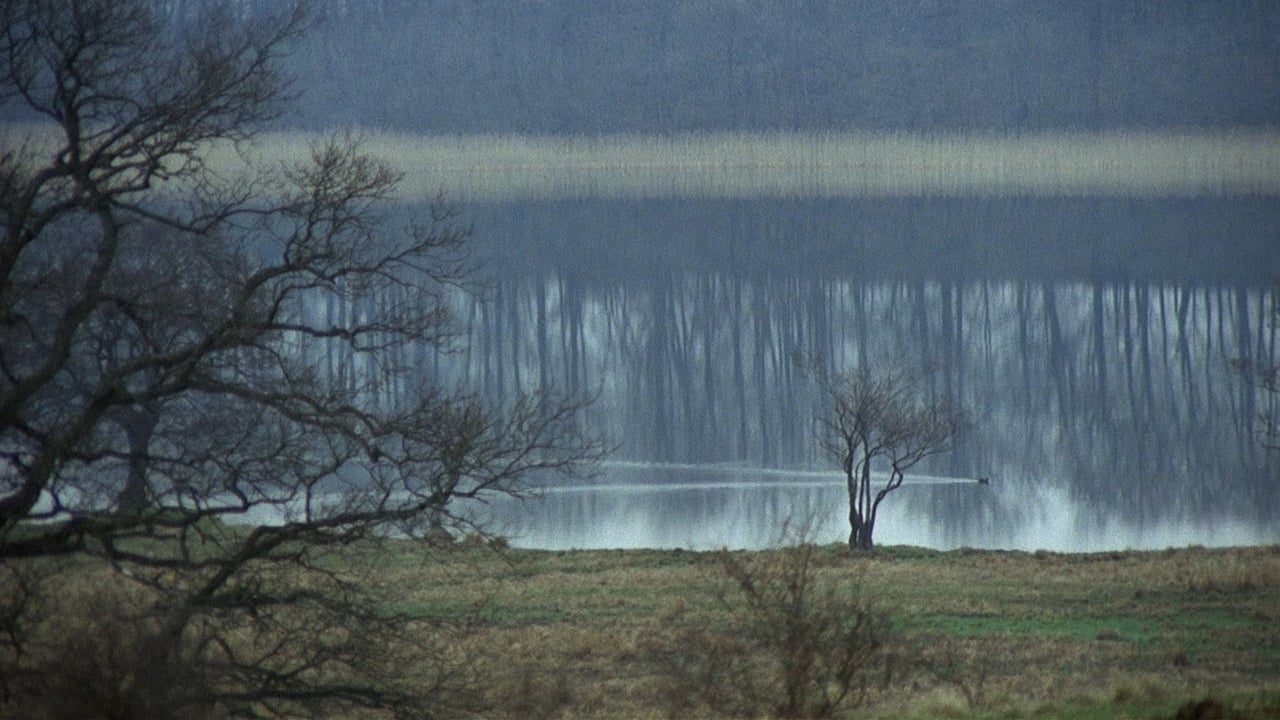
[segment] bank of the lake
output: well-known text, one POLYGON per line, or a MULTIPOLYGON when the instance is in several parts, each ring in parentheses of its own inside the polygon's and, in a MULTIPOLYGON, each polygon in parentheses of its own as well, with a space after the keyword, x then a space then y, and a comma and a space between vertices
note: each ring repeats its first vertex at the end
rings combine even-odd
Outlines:
MULTIPOLYGON (((848 717, 1060 717, 1127 718, 1171 717, 1185 704, 1211 698, 1232 713, 1223 717, 1275 718, 1280 705, 1280 546, 1075 554, 961 550, 942 552, 898 545, 852 559, 839 545, 820 546, 812 556, 818 583, 861 596, 888 615, 892 629, 887 645, 895 663, 888 684, 872 687, 870 706, 847 712, 848 717)), ((501 551, 466 542, 442 549, 399 543, 359 559, 396 590, 398 611, 475 620, 467 651, 482 675, 490 706, 500 715, 528 717, 659 717, 706 714, 707 708, 685 697, 659 658, 691 628, 714 630, 732 626, 734 588, 726 584, 725 557, 753 563, 780 551, 721 553, 673 550, 501 551)))

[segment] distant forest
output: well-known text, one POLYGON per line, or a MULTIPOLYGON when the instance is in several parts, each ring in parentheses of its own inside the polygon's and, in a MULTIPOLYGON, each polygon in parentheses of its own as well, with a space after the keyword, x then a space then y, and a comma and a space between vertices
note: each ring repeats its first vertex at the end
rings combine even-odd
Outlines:
MULTIPOLYGON (((918 132, 1014 131, 1274 125, 1280 117, 1280 4, 1273 0, 886 0, 838 2, 743 0, 316 0, 315 25, 289 60, 303 98, 287 124, 309 128, 352 125, 421 133, 653 133, 722 130, 900 130, 918 132)), ((164 0, 162 4, 179 17, 203 0, 164 0)), ((275 0, 240 0, 245 13, 269 11, 275 0)))

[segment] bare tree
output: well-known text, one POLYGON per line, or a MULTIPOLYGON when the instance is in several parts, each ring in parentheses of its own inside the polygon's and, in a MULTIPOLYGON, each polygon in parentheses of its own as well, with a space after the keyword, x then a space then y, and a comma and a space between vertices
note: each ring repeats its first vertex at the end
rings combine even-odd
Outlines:
POLYGON ((32 568, 62 557, 79 559, 40 583, 29 583, 4 623, 12 642, 0 645, 0 675, 32 681, 4 691, 0 704, 49 700, 51 682, 71 682, 90 695, 83 703, 113 717, 220 714, 255 718, 380 707, 402 715, 445 712, 466 683, 436 638, 448 628, 380 606, 355 571, 335 571, 326 552, 395 534, 419 536, 442 518, 467 522, 459 503, 497 493, 520 494, 529 472, 578 470, 601 454, 602 444, 578 429, 577 412, 585 401, 542 390, 497 407, 405 360, 449 349, 455 335, 449 309, 452 296, 469 288, 468 230, 442 202, 425 218, 394 225, 385 210, 399 177, 345 136, 318 143, 305 164, 227 178, 205 163, 210 142, 249 144, 287 99, 275 68, 279 56, 305 25, 302 11, 282 3, 271 16, 239 17, 217 3, 191 34, 166 23, 145 0, 11 0, 0 5, 0 98, 6 115, 33 118, 26 135, 10 127, 0 154, 0 563, 16 577, 48 577, 32 568), (76 610, 63 596, 106 561, 98 603, 110 603, 118 621, 86 629, 94 647, 68 648, 68 634, 47 623, 42 634, 22 608, 76 610), (66 676, 78 666, 67 657, 92 658, 101 683, 66 676), (141 676, 164 678, 143 689, 141 676), (381 392, 390 377, 399 391, 381 392))
POLYGON ((903 484, 907 471, 929 456, 944 452, 963 422, 963 414, 946 401, 928 399, 923 384, 898 371, 876 373, 864 367, 834 375, 817 372, 824 403, 819 412, 818 423, 823 448, 839 462, 845 475, 849 501, 850 550, 873 550, 873 536, 878 510, 884 499, 903 484), (882 471, 883 482, 877 485, 874 471, 882 471))

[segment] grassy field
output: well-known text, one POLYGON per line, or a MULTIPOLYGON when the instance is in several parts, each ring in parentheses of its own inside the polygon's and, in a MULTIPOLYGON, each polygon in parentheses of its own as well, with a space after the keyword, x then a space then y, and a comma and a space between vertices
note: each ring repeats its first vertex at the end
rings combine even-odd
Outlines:
MULTIPOLYGON (((765 551, 600 550, 555 552, 512 549, 470 539, 446 547, 391 540, 315 552, 325 568, 360 585, 381 615, 410 619, 376 650, 395 680, 413 687, 449 687, 430 699, 484 718, 834 717, 839 718, 1161 718, 1269 720, 1280 718, 1280 546, 1075 554, 958 550, 946 552, 899 546, 852 558, 843 547, 804 545, 765 551), (825 703, 842 688, 851 688, 858 701, 825 703)), ((65 565, 40 611, 50 651, 75 651, 48 668, 61 678, 107 692, 133 676, 133 626, 113 619, 152 609, 147 591, 111 569, 84 558, 65 565)), ((270 627, 250 637, 234 618, 223 638, 243 651, 272 646, 270 627)), ((314 573, 299 586, 322 587, 314 573)))
MULTIPOLYGON (((851 717, 972 718, 1172 718, 1182 706, 1208 698, 1221 705, 1189 717, 1280 718, 1280 547, 1179 550, 1078 555, 960 550, 940 552, 908 547, 885 547, 869 557, 850 558, 840 546, 818 547, 813 556, 817 579, 841 591, 856 592, 887 614, 892 630, 887 646, 897 668, 886 684, 876 683, 868 704, 843 713, 851 717)), ((666 717, 680 712, 679 685, 653 661, 655 649, 681 640, 676 628, 728 628, 735 594, 724 575, 725 559, 750 562, 768 553, 703 553, 683 551, 502 551, 464 545, 431 551, 412 545, 358 559, 397 592, 394 610, 472 620, 466 652, 484 677, 489 703, 497 714, 524 717, 666 717)))

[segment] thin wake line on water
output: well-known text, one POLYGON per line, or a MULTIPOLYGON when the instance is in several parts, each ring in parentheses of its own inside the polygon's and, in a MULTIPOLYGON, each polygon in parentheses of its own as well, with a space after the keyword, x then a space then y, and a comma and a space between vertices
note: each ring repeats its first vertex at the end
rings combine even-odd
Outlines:
MULTIPOLYGON (((607 490, 611 492, 650 492, 750 488, 797 488, 842 487, 845 481, 843 474, 837 471, 796 469, 765 468, 735 463, 671 463, 628 461, 606 461, 599 464, 604 468, 631 471, 689 472, 710 475, 729 475, 743 478, 762 477, 771 478, 766 480, 743 479, 719 481, 658 482, 613 481, 607 480, 596 483, 576 483, 569 485, 544 485, 537 488, 540 493, 589 492, 607 490), (787 482, 788 478, 802 478, 787 482)), ((904 485, 978 485, 979 479, 934 475, 906 475, 904 485)), ((873 480, 881 481, 887 480, 887 473, 873 472, 873 480)))

